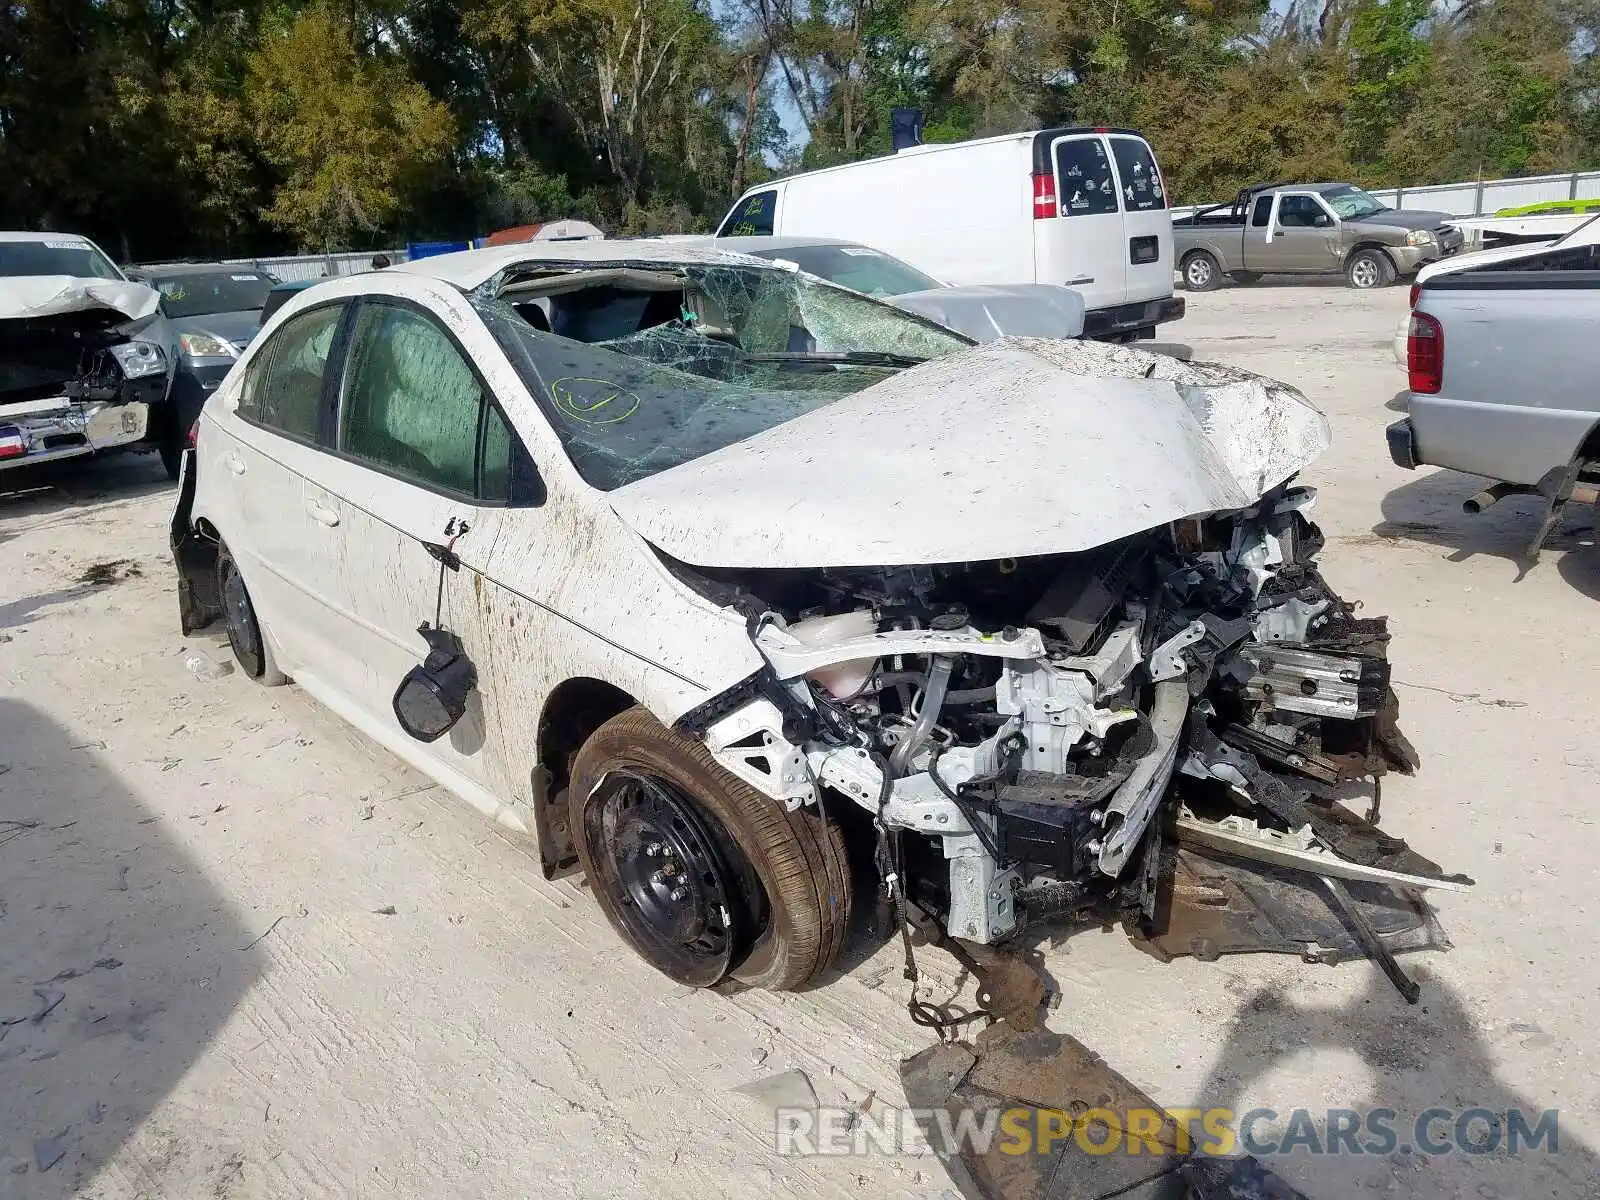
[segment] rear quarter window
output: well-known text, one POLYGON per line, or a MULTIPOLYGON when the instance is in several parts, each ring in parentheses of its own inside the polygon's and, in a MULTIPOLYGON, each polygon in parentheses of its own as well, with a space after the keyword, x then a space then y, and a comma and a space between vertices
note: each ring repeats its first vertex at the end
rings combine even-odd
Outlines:
POLYGON ((1110 139, 1120 181, 1125 211, 1134 212, 1163 210, 1168 204, 1162 180, 1150 147, 1143 140, 1129 137, 1113 137, 1110 139))
POLYGON ((769 189, 744 198, 727 217, 718 232, 718 236, 769 236, 773 234, 776 203, 776 191, 769 189))

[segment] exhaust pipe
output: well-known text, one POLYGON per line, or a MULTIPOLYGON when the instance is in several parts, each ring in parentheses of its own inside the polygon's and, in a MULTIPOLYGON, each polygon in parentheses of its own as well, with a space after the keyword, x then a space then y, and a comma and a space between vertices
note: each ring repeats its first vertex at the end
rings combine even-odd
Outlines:
POLYGON ((1483 490, 1463 502, 1463 511, 1470 515, 1477 515, 1508 495, 1536 494, 1538 489, 1530 486, 1506 482, 1501 482, 1483 490))

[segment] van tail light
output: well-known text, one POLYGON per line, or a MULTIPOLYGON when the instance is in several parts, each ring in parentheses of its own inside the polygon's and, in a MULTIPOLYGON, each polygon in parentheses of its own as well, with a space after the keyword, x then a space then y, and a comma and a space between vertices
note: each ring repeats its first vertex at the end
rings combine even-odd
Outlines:
POLYGON ((197 440, 199 424, 199 419, 197 418, 190 428, 187 435, 187 444, 189 448, 195 448, 197 445, 197 440))
POLYGON ((1415 309, 1418 300, 1421 288, 1421 284, 1414 283, 1409 287, 1408 308, 1415 309))
POLYGON ((1042 173, 1033 175, 1033 219, 1049 219, 1059 216, 1059 209, 1053 175, 1049 173, 1042 173))
POLYGON ((1413 393, 1436 394, 1441 390, 1443 365, 1444 339, 1441 325, 1435 318, 1425 313, 1412 312, 1409 325, 1407 351, 1409 388, 1413 393))

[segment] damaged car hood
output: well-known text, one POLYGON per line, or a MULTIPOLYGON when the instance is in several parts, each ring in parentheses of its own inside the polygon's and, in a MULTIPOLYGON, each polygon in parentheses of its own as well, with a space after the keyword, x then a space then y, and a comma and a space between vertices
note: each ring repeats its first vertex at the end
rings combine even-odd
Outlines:
POLYGON ((615 512, 642 537, 675 558, 694 565, 751 568, 932 564, 1084 551, 1184 517, 1250 507, 1265 490, 1300 471, 1330 444, 1327 420, 1298 390, 1242 371, 1092 342, 1007 338, 918 366, 760 434, 609 493, 615 512))
POLYGON ((0 319, 22 319, 46 317, 96 309, 108 309, 131 321, 153 316, 159 310, 160 296, 156 289, 127 281, 56 276, 24 276, 0 279, 0 319))

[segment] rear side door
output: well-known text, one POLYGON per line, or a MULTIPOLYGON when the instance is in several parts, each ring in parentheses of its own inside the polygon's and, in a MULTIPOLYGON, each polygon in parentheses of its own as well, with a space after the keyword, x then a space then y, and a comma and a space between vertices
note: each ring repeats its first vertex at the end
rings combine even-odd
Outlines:
POLYGON ((1264 192, 1254 196, 1246 216, 1243 234, 1242 263, 1245 269, 1251 272, 1262 273, 1279 268, 1273 267, 1274 242, 1268 239, 1273 229, 1272 218, 1276 198, 1274 193, 1264 192))
POLYGON ((1174 267, 1171 219, 1165 185, 1151 148, 1143 138, 1124 134, 1111 134, 1108 138, 1117 175, 1124 218, 1126 249, 1126 300, 1132 302, 1160 298, 1172 294, 1172 274, 1174 267))
MULTIPOLYGON (((1091 133, 1062 135, 1051 142, 1051 155, 1059 220, 1034 220, 1036 282, 1067 285, 1083 295, 1087 309, 1104 309, 1123 303, 1127 293, 1127 246, 1118 184, 1106 136, 1091 133)), ((1170 263, 1170 225, 1168 255, 1170 263)))
POLYGON ((310 308, 286 320, 245 366, 238 390, 218 401, 226 415, 216 423, 218 450, 202 469, 227 482, 225 504, 232 510, 219 529, 239 566, 266 635, 272 640, 279 665, 293 676, 305 662, 320 659, 324 645, 338 642, 339 631, 326 628, 324 600, 318 595, 317 539, 306 509, 305 475, 320 454, 319 437, 333 384, 331 364, 338 348, 347 303, 339 301, 310 308))
MULTIPOLYGON (((441 623, 457 635, 480 668, 489 661, 481 617, 494 592, 482 577, 509 503, 515 437, 464 347, 428 307, 391 297, 365 297, 353 316, 340 388, 334 444, 308 488, 307 507, 325 546, 318 559, 326 572, 319 589, 350 638, 342 653, 359 659, 360 669, 348 699, 359 709, 352 719, 374 721, 393 733, 392 695, 407 672, 427 655, 418 625, 441 623)), ((494 787, 497 777, 481 691, 475 689, 466 714, 444 739, 421 747, 438 765, 476 785, 494 787)))

